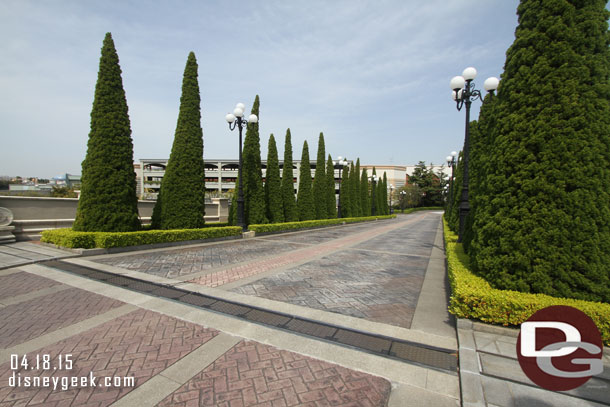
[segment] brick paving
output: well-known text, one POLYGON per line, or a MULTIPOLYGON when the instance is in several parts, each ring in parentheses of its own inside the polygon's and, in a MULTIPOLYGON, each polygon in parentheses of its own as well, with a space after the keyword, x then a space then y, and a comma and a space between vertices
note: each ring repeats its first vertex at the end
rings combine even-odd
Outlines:
POLYGON ((231 291, 342 314, 409 328, 414 314, 423 281, 428 259, 423 257, 385 254, 381 256, 377 253, 361 250, 346 250, 331 255, 233 289, 231 291))
MULTIPOLYGON (((381 225, 375 225, 365 229, 356 229, 356 233, 346 233, 344 237, 336 238, 326 242, 291 251, 289 253, 263 259, 240 264, 214 273, 210 273, 188 281, 190 282, 211 287, 217 287, 274 269, 301 262, 365 241, 373 237, 404 226, 406 222, 382 222, 381 225)), ((283 239, 283 244, 290 244, 290 240, 291 234, 283 239)))
POLYGON ((108 311, 125 303, 76 288, 71 288, 56 293, 37 298, 24 302, 0 308, 0 348, 7 348, 33 338, 52 332, 56 330, 108 311))
POLYGON ((392 386, 387 380, 293 353, 250 341, 242 341, 232 348, 213 363, 159 403, 160 407, 179 406, 187 407, 204 406, 233 407, 256 406, 260 407, 291 406, 386 406, 392 386))
MULTIPOLYGON (((35 361, 36 355, 51 355, 51 368, 47 370, 10 370, 10 362, 0 366, 0 406, 27 406, 42 405, 46 407, 75 405, 98 406, 107 406, 125 395, 217 335, 218 331, 205 328, 151 311, 137 310, 85 332, 31 353, 27 354, 28 360, 35 361), (47 388, 28 388, 24 386, 14 388, 7 386, 9 378, 13 373, 20 376, 79 377, 88 377, 92 371, 97 380, 97 387, 71 387, 67 390, 47 388), (104 387, 103 377, 134 377, 136 387, 104 387), (58 364, 58 355, 72 354, 73 370, 53 370, 58 364)), ((64 308, 69 305, 64 301, 64 308)))
POLYGON ((257 239, 231 241, 194 248, 159 251, 94 260, 100 263, 156 275, 168 278, 173 278, 213 269, 277 254, 288 252, 304 246, 297 244, 276 242, 257 239))
POLYGON ((0 300, 7 298, 29 293, 34 291, 61 284, 56 281, 34 275, 24 272, 20 272, 4 276, 0 276, 0 300))

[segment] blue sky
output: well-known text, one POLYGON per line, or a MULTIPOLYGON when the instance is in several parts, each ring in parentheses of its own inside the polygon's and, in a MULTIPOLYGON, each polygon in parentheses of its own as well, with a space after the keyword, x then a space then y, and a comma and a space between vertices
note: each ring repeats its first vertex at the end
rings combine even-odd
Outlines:
MULTIPOLYGON (((480 74, 475 81, 481 88, 485 77, 502 75, 506 49, 512 44, 517 23, 516 0, 416 0, 200 1, 47 1, 3 0, 0 4, 0 132, 2 151, 0 175, 50 177, 62 173, 80 174, 86 150, 90 116, 102 42, 106 32, 112 33, 120 60, 134 140, 134 159, 169 157, 178 113, 182 75, 189 51, 194 51, 198 60, 205 159, 237 157, 237 132, 230 132, 223 117, 240 101, 250 110, 255 94, 261 95, 260 127, 262 156, 265 160, 269 133, 274 133, 282 156, 286 128, 292 128, 294 159, 300 159, 303 140, 308 140, 311 157, 315 157, 319 132, 324 131, 327 153, 361 159, 362 164, 414 164, 421 160, 441 164, 451 150, 459 150, 463 142, 465 112, 458 112, 450 98, 449 80, 468 66, 475 66, 480 74)), ((473 103, 473 114, 477 116, 480 102, 473 103)))

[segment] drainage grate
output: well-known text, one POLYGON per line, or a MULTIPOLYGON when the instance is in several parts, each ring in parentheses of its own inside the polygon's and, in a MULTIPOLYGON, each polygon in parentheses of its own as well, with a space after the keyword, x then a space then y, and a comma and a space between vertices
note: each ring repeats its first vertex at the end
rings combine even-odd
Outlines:
POLYGON ((444 371, 457 372, 458 361, 456 352, 448 349, 437 348, 378 335, 370 334, 299 318, 281 313, 261 309, 175 288, 175 287, 150 282, 131 277, 118 275, 61 261, 53 260, 44 262, 44 265, 136 291, 171 299, 187 304, 216 311, 263 324, 341 344, 347 345, 382 356, 419 364, 444 371))
POLYGON ((334 336, 334 339, 341 343, 361 348, 367 349, 374 352, 388 354, 389 351, 392 344, 392 340, 385 339, 370 335, 339 329, 334 336))
POLYGON ((433 366, 445 370, 457 371, 458 358, 456 354, 451 354, 443 353, 430 349, 411 345, 407 343, 394 341, 389 355, 399 358, 412 361, 418 363, 433 366))

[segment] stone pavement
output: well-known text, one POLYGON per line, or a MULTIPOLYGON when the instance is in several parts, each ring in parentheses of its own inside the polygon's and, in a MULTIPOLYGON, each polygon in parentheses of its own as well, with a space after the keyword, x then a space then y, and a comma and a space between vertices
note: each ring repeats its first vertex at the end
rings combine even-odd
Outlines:
MULTIPOLYGON (((109 285, 34 263, 0 271, 0 406, 35 405, 114 405, 327 406, 409 406, 414 405, 454 406, 459 404, 459 380, 455 373, 428 368, 240 319, 227 315, 109 285), (61 388, 63 378, 78 377, 84 380, 88 374, 97 378, 97 387, 69 385, 65 390, 61 388), (42 360, 49 354, 49 368, 31 368, 37 357, 42 360), (26 380, 50 380, 50 387, 26 386, 26 380), (30 366, 15 365, 10 355, 26 356, 30 366), (65 368, 65 357, 69 354, 75 363, 71 370, 65 368), (22 380, 21 385, 10 386, 11 378, 22 380), (101 384, 106 378, 112 379, 110 385, 101 384), (53 379, 59 386, 53 390, 53 379), (62 357, 64 368, 58 366, 62 357)), ((278 235, 252 239, 93 257, 72 258, 65 261, 181 288, 314 320, 406 340, 457 349, 455 332, 441 300, 428 305, 419 295, 420 290, 434 296, 439 282, 429 276, 445 274, 441 250, 437 247, 439 214, 420 214, 391 221, 354 225, 290 234, 290 242, 278 235), (356 254, 359 259, 378 257, 379 261, 369 263, 371 281, 357 290, 358 283, 350 287, 355 293, 370 290, 373 282, 385 280, 386 291, 401 283, 409 294, 401 300, 398 290, 392 294, 375 291, 381 302, 383 295, 397 303, 410 301, 410 324, 418 329, 407 329, 397 321, 393 326, 369 314, 368 319, 231 291, 283 272, 290 268, 313 266, 335 255, 347 264, 356 254), (413 254, 388 251, 386 259, 377 246, 365 247, 368 242, 416 224, 429 222, 433 240, 412 249, 426 252, 413 254), (428 333, 423 330, 423 310, 436 308, 441 311, 439 332, 428 333), (228 272, 229 278, 220 285, 211 284, 204 276, 228 272), (409 278, 414 279, 409 289, 409 278)), ((365 282, 365 271, 353 269, 353 275, 365 282)))
POLYGON ((516 346, 519 330, 494 326, 468 320, 458 320, 459 353, 460 357, 460 377, 463 407, 483 406, 516 407, 522 406, 526 407, 535 406, 545 407, 558 406, 573 407, 610 405, 610 352, 607 348, 604 353, 604 372, 592 378, 583 385, 569 392, 554 392, 545 390, 532 383, 522 370, 517 360, 516 346))
POLYGON ((57 249, 46 245, 42 245, 38 242, 17 242, 6 244, 0 244, 0 270, 6 268, 15 267, 20 265, 31 264, 47 260, 74 257, 78 255, 74 253, 66 250, 57 249))

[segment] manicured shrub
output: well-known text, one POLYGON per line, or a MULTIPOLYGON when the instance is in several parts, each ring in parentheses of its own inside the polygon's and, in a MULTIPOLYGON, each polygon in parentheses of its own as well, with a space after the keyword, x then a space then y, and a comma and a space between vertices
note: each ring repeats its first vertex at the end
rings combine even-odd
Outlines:
POLYGON ((337 225, 345 223, 350 223, 388 219, 395 218, 397 215, 389 215, 385 216, 358 217, 335 219, 313 220, 306 221, 272 224, 250 225, 248 229, 254 231, 257 233, 268 233, 299 229, 337 225))
POLYGON ((269 139, 265 187, 265 203, 267 214, 267 218, 270 223, 284 222, 284 213, 282 205, 281 186, 280 171, 279 167, 278 154, 275 140, 273 134, 271 134, 269 139))
POLYGON ((524 322, 537 311, 543 308, 554 305, 565 305, 574 307, 582 311, 592 318, 600 331, 605 344, 610 346, 610 304, 563 298, 557 298, 542 294, 521 293, 516 291, 495 289, 483 278, 474 274, 470 269, 470 258, 463 250, 461 244, 457 243, 457 235, 450 230, 445 219, 444 228, 445 246, 451 292, 449 311, 460 318, 477 319, 487 323, 500 324, 506 326, 516 326, 524 322))
POLYGON ((197 64, 194 52, 189 53, 183 77, 181 102, 173 144, 166 171, 161 183, 160 192, 152 215, 152 227, 162 229, 179 229, 200 228, 204 225, 205 205, 205 179, 203 155, 203 135, 201 126, 200 95, 198 81, 197 64))
POLYGON ((515 41, 506 54, 506 61, 494 109, 495 123, 491 131, 484 188, 472 227, 473 235, 469 249, 473 270, 487 279, 493 287, 563 297, 610 302, 610 147, 610 40, 607 21, 609 16, 605 1, 523 0, 518 7, 519 24, 515 33, 515 41))
POLYGON ((301 161, 299 183, 299 187, 297 195, 297 204, 298 216, 300 221, 315 219, 315 211, 312 190, 312 185, 308 146, 307 141, 304 142, 301 161))
POLYGON ((327 203, 328 195, 326 191, 327 182, 325 170, 325 146, 323 133, 321 132, 319 136, 317 158, 312 189, 315 214, 315 219, 327 219, 327 203))
POLYGON ((208 227, 200 229, 164 230, 153 230, 133 232, 77 232, 70 229, 59 229, 43 231, 41 240, 48 243, 52 243, 62 247, 91 249, 92 248, 107 248, 133 246, 183 241, 197 240, 235 236, 241 235, 242 231, 240 227, 208 227))
POLYGON ((333 219, 337 217, 337 206, 335 190, 334 167, 331 155, 329 153, 328 158, 326 165, 326 187, 325 187, 327 195, 326 203, 327 207, 326 214, 326 218, 333 219))
MULTIPOLYGON (((245 221, 246 225, 253 223, 255 224, 267 222, 265 204, 264 190, 262 178, 259 127, 258 123, 248 123, 247 128, 243 151, 243 166, 242 170, 245 213, 245 221)), ((260 118, 260 102, 259 97, 257 94, 251 110, 251 114, 255 114, 260 118)))
POLYGON ((73 228, 79 231, 137 231, 141 226, 138 213, 136 187, 136 176, 133 166, 133 147, 128 109, 122 82, 119 60, 111 34, 107 32, 103 44, 91 116, 91 123, 86 156, 82 164, 82 181, 81 192, 73 228))
POLYGON ((293 161, 290 129, 287 129, 285 138, 284 159, 283 165, 281 187, 282 205, 284 213, 284 221, 298 221, 298 213, 295 199, 294 186, 293 161))

